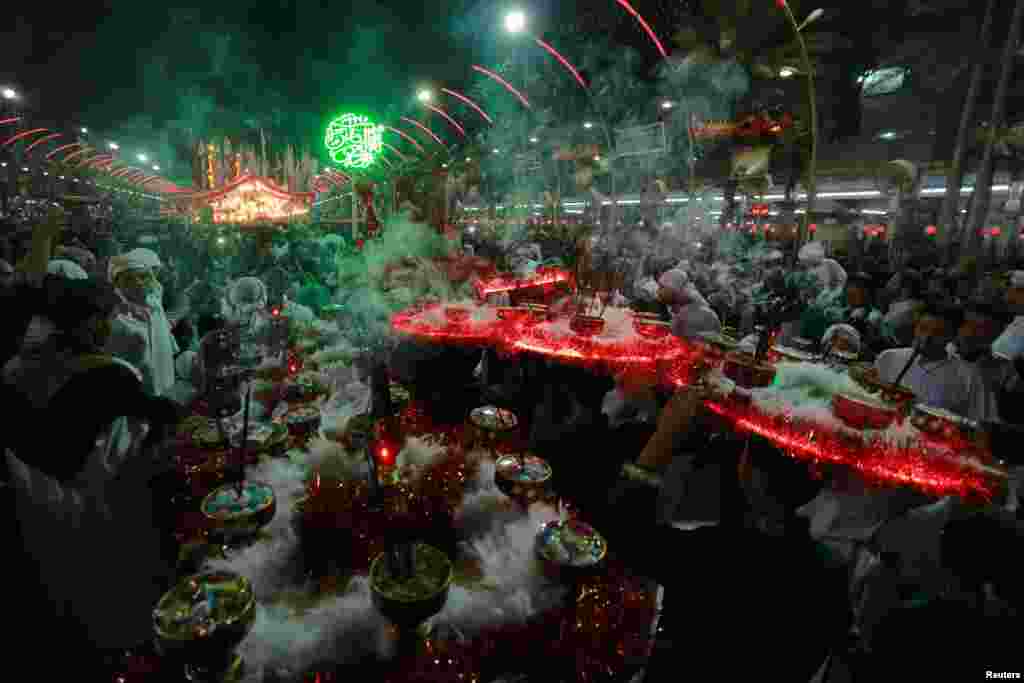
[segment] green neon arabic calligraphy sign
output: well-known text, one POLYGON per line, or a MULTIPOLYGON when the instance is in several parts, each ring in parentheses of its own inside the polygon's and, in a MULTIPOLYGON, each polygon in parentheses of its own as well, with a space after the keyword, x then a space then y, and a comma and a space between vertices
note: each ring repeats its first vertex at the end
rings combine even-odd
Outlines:
POLYGON ((383 140, 383 128, 375 124, 366 116, 348 113, 336 118, 328 125, 325 137, 325 145, 332 160, 343 167, 351 169, 364 169, 374 164, 382 148, 383 140))

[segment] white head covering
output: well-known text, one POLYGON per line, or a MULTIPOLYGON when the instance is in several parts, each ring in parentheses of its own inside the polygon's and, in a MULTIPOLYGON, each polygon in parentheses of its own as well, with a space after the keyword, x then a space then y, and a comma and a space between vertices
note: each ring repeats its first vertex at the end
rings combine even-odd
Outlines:
POLYGON ((158 241, 157 237, 153 235, 146 234, 139 237, 138 241, 142 244, 156 244, 158 241))
POLYGON ((1024 271, 1020 270, 1010 272, 1009 286, 1012 288, 1024 288, 1024 271))
POLYGON ((267 302, 268 296, 266 288, 264 284, 260 279, 250 276, 237 279, 230 287, 228 296, 231 304, 235 306, 247 306, 252 305, 265 306, 267 302))
POLYGON ((162 263, 156 253, 146 248, 136 248, 124 254, 117 256, 111 258, 108 268, 108 276, 111 282, 116 281, 117 276, 123 272, 148 268, 156 269, 161 267, 162 263))
POLYGON ((833 339, 837 336, 841 336, 846 337, 849 341, 853 351, 859 354, 861 350, 862 342, 860 333, 853 327, 847 324, 836 324, 829 327, 824 334, 822 340, 822 346, 828 348, 833 339))
POLYGON ((0 275, 13 275, 14 271, 14 267, 7 261, 3 259, 0 259, 0 275))
POLYGON ((70 260, 64 259, 54 259, 49 262, 47 268, 47 274, 58 275, 68 279, 77 280, 83 280, 88 279, 88 275, 84 269, 76 263, 70 260))
POLYGON ((782 251, 776 249, 770 251, 765 255, 764 260, 768 262, 775 262, 783 259, 784 255, 782 251))
POLYGON ((824 245, 820 242, 814 241, 806 244, 799 250, 798 257, 801 263, 815 265, 824 260, 825 256, 824 245))

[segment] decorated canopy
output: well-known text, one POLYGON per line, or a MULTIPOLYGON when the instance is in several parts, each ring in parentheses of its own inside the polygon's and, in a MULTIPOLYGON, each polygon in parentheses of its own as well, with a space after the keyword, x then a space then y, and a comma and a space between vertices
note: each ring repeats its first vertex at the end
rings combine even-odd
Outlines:
POLYGON ((313 192, 291 192, 281 187, 268 178, 246 174, 217 189, 211 191, 167 196, 166 208, 169 212, 182 213, 193 213, 207 207, 212 209, 213 222, 222 224, 253 225, 273 223, 286 223, 309 213, 314 196, 313 192))

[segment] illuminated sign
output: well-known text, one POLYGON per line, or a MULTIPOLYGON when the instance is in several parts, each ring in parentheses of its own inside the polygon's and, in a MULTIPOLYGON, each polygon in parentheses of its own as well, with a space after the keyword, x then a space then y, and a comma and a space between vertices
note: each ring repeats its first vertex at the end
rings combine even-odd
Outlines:
POLYGON ((382 148, 383 127, 375 124, 366 116, 351 114, 345 114, 335 119, 328 125, 324 142, 332 160, 343 167, 351 169, 364 169, 374 164, 382 148))

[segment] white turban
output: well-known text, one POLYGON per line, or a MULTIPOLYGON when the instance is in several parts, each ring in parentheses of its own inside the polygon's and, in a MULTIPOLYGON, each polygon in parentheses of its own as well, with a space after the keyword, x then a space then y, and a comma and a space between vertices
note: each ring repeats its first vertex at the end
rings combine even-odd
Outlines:
POLYGON ((773 262, 781 260, 784 258, 783 252, 779 250, 771 250, 765 255, 764 260, 768 262, 773 262))
POLYGON ((148 235, 143 235, 139 237, 139 243, 144 244, 154 244, 158 242, 157 236, 148 235))
POLYGON ((58 275, 65 278, 75 280, 83 280, 88 279, 88 275, 83 268, 73 261, 65 259, 54 259, 49 262, 47 268, 47 274, 58 275))
POLYGON ((825 256, 825 251, 822 243, 816 241, 805 244, 800 250, 798 256, 799 260, 803 263, 812 264, 817 264, 824 260, 825 256))
POLYGON ((129 270, 136 270, 150 268, 160 268, 162 264, 157 254, 150 250, 145 248, 136 248, 124 254, 112 257, 108 267, 108 276, 111 282, 115 281, 118 275, 129 270))
POLYGON ((268 296, 266 288, 263 282, 255 277, 248 276, 237 279, 230 287, 229 292, 229 300, 232 305, 237 306, 258 305, 262 306, 266 304, 268 296))
POLYGON ((1011 288, 1024 288, 1024 271, 1018 270, 1010 272, 1010 279, 1009 283, 1011 288))
POLYGON ((824 334, 822 338, 822 346, 827 349, 830 345, 835 337, 840 336, 847 338, 851 347, 853 352, 860 354, 862 342, 860 333, 853 327, 847 324, 836 324, 829 327, 824 334))
POLYGON ((3 259, 0 259, 0 275, 13 275, 14 271, 14 267, 7 261, 3 259))
POLYGON ((658 279, 658 284, 667 289, 677 296, 682 296, 686 290, 689 284, 689 277, 686 272, 677 268, 675 268, 662 274, 658 279))

